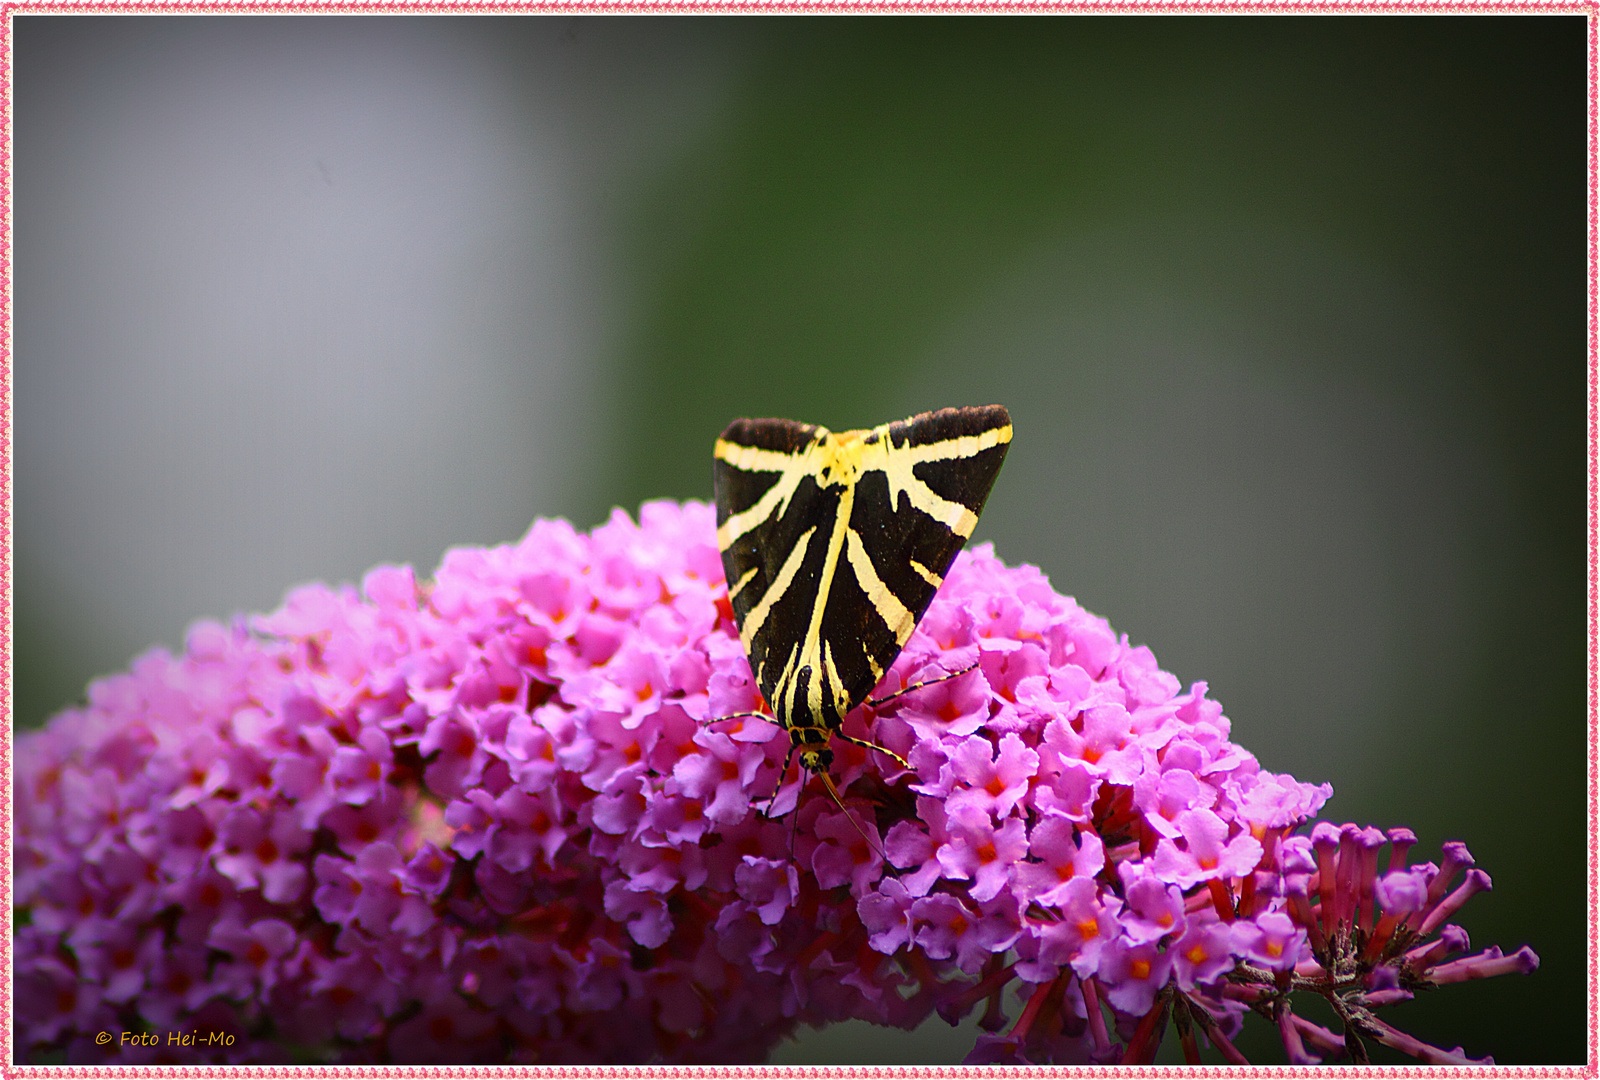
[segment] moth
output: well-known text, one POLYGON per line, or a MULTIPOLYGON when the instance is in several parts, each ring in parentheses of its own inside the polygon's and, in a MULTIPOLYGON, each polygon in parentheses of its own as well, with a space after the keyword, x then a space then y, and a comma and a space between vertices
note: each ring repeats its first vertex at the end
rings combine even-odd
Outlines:
POLYGON ((736 624, 757 685, 792 742, 778 781, 780 787, 797 752, 803 769, 820 776, 838 802, 826 771, 834 758, 828 742, 835 737, 898 757, 891 752, 843 733, 843 717, 866 700, 910 637, 977 521, 1012 439, 1011 419, 1003 406, 940 409, 869 429, 834 433, 823 427, 782 419, 738 419, 728 426, 714 446, 714 486, 718 541, 736 624))

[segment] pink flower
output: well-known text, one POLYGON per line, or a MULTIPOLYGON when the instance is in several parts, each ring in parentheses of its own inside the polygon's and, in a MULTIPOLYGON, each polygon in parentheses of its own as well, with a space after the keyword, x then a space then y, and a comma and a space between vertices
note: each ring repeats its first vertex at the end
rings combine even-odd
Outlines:
POLYGON ((1065 817, 1048 816, 1034 826, 1028 849, 1034 861, 1019 866, 1016 871, 1019 891, 1028 900, 1053 906, 1062 898, 1065 885, 1075 877, 1094 877, 1105 867, 1104 846, 1098 835, 1087 829, 1080 829, 1065 817))
MULTIPOLYGON (((1533 969, 1531 950, 1472 952, 1453 918, 1490 883, 1461 845, 1447 845, 1440 866, 1406 864, 1414 835, 1324 824, 1295 836, 1332 791, 1261 771, 1201 682, 1184 691, 1152 656, 1052 589, 1038 569, 1005 567, 984 544, 962 553, 877 694, 961 672, 845 718, 846 733, 900 754, 912 767, 838 738, 827 778, 784 767, 791 740, 774 722, 732 715, 763 706, 732 620, 710 507, 657 501, 583 535, 564 522, 538 521, 516 545, 451 550, 431 583, 398 566, 372 570, 359 589, 307 586, 255 621, 197 624, 178 657, 153 650, 15 747, 15 1040, 20 1061, 213 1064, 326 1063, 705 1064, 758 1061, 798 1026, 855 1019, 910 1028, 934 1010, 954 1022, 982 1004, 980 1059, 1019 1062, 1148 1062, 1169 1016, 1186 1016, 1222 1055, 1247 1006, 1276 1000, 1291 970, 1295 994, 1356 995, 1364 1017, 1427 986, 1533 969), (232 1046, 172 1051, 93 1044, 86 1032, 159 1029, 230 1032, 232 1046)), ((1295 1063, 1378 1039, 1428 1061, 1466 1061, 1371 1019, 1347 1038, 1296 1016, 1284 998, 1279 1033, 1295 1063)))
POLYGON ((916 939, 932 959, 945 959, 954 955, 961 970, 975 974, 984 962, 998 950, 1003 950, 1016 940, 1018 933, 1013 923, 1000 912, 976 911, 956 897, 945 893, 914 900, 911 909, 912 920, 918 927, 916 939))
POLYGON ((1180 989, 1192 990, 1201 985, 1214 984, 1236 965, 1236 955, 1229 925, 1215 919, 1195 919, 1189 921, 1186 932, 1175 941, 1167 951, 1172 958, 1174 978, 1180 989))
POLYGON ((216 867, 239 888, 260 887, 263 898, 275 902, 288 902, 298 897, 306 877, 305 866, 298 856, 310 846, 311 837, 290 813, 279 814, 268 820, 251 807, 239 806, 232 809, 220 822, 218 829, 222 850, 215 855, 216 867))
POLYGON ((748 793, 754 777, 765 757, 760 747, 747 743, 737 743, 727 735, 705 729, 694 737, 696 752, 680 756, 670 771, 684 793, 704 805, 704 816, 716 822, 732 824, 744 819, 750 809, 748 793))
POLYGON ((735 872, 738 895, 752 906, 764 924, 770 926, 780 922, 798 894, 799 884, 795 865, 786 861, 747 856, 735 872))
POLYGON ((864 926, 870 934, 869 942, 874 949, 886 955, 892 955, 910 942, 913 930, 911 911, 914 896, 898 878, 885 878, 878 890, 863 897, 858 904, 858 912, 864 926))
POLYGON ((819 886, 827 889, 849 884, 853 895, 863 896, 882 875, 883 861, 878 853, 882 846, 874 823, 869 820, 858 823, 846 814, 825 812, 818 815, 813 824, 815 834, 821 842, 815 846, 810 861, 819 886))
POLYGON ((1119 868, 1124 885, 1127 906, 1122 917, 1122 933, 1131 942, 1137 944, 1158 941, 1170 935, 1183 933, 1187 926, 1182 892, 1175 886, 1165 883, 1148 870, 1132 862, 1123 862, 1119 868))
POLYGON ((1174 953, 1159 950, 1153 943, 1133 944, 1121 938, 1107 943, 1099 958, 1099 979, 1107 987, 1106 1000, 1119 1011, 1132 1016, 1143 1016, 1153 1007, 1157 995, 1165 985, 1174 965, 1174 953))
POLYGON ((1200 809, 1181 812, 1174 823, 1179 831, 1178 841, 1164 839, 1158 844, 1151 869, 1157 877, 1186 889, 1202 881, 1248 875, 1263 855, 1262 845, 1246 831, 1229 838, 1229 824, 1212 810, 1200 809))
POLYGON ((1299 963, 1304 953, 1306 934, 1288 915, 1280 911, 1267 911, 1250 920, 1237 922, 1232 927, 1234 948, 1241 957, 1273 970, 1289 970, 1299 963))
POLYGON ((231 920, 220 922, 213 928, 208 944, 232 956, 232 963, 224 963, 214 975, 226 995, 240 997, 270 992, 284 972, 283 960, 296 945, 296 931, 280 919, 262 919, 249 924, 231 920))
POLYGON ((1011 879, 1014 868, 1028 850, 1024 823, 1019 819, 1009 819, 997 830, 988 814, 970 805, 954 810, 949 820, 949 841, 938 849, 938 860, 948 877, 955 880, 972 880, 971 893, 974 899, 981 901, 992 899, 1011 879))
POLYGON ((1060 917, 1037 928, 1030 938, 1032 961, 1024 974, 1031 982, 1048 983, 1058 977, 1060 968, 1069 967, 1080 976, 1088 977, 1098 969, 1102 952, 1120 932, 1118 914, 1123 906, 1121 900, 1101 890, 1093 879, 1075 877, 1064 885, 1054 906, 1060 917))
POLYGON ((997 818, 1005 818, 1029 789, 1029 781, 1036 774, 1039 761, 1037 752, 1027 747, 1014 732, 1002 737, 997 752, 986 739, 974 736, 963 739, 945 766, 950 778, 941 777, 944 789, 950 791, 947 803, 950 813, 968 805, 997 818))

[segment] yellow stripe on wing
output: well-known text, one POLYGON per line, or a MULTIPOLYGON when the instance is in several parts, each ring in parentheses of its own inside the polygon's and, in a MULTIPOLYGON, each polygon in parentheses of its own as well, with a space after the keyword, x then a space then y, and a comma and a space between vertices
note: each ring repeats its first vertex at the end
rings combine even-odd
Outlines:
POLYGON ((858 534, 852 528, 847 535, 847 557, 858 584, 896 641, 902 646, 915 627, 917 617, 905 607, 900 600, 879 576, 858 534))
POLYGON ((718 458, 737 468, 749 471, 780 473, 780 477, 755 504, 741 512, 732 514, 717 529, 718 550, 725 551, 738 539, 770 518, 782 518, 801 481, 810 474, 809 453, 791 454, 745 447, 719 440, 716 445, 718 458))
POLYGON ((814 526, 801 535, 786 559, 777 576, 755 607, 748 612, 740 628, 741 640, 748 656, 752 640, 760 631, 772 608, 785 593, 804 560, 809 541, 816 530, 814 526))

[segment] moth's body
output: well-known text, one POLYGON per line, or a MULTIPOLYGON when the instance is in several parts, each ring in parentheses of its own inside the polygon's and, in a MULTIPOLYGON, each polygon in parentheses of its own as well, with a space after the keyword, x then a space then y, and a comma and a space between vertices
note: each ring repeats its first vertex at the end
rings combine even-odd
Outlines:
POLYGON ((822 427, 785 420, 737 420, 715 444, 715 475, 718 533, 733 611, 758 685, 806 769, 816 773, 831 764, 830 735, 840 734, 845 714, 863 702, 902 649, 974 526, 1012 436, 1009 416, 1000 405, 935 411, 870 429, 833 433, 822 427))

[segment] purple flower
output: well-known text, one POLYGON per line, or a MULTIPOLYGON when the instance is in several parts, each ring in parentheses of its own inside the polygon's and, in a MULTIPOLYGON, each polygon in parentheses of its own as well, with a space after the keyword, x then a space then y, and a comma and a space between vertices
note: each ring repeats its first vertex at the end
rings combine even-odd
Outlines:
POLYGON ((213 975, 225 989, 225 995, 243 997, 270 991, 285 972, 284 959, 297 944, 295 930, 280 919, 263 919, 249 924, 231 919, 219 922, 212 930, 207 944, 230 955, 231 963, 220 964, 213 975))
POLYGON ((1362 1050, 1371 1037, 1432 1063, 1471 1060, 1411 1039, 1376 1014, 1425 988, 1536 968, 1532 951, 1472 950, 1454 919, 1489 880, 1460 845, 1447 845, 1438 866, 1407 863, 1415 835, 1323 823, 1298 836, 1332 789, 1261 771, 1201 682, 1188 689, 1028 567, 1006 568, 984 544, 962 554, 877 694, 961 672, 845 718, 845 733, 897 753, 910 764, 838 739, 827 778, 784 767, 791 742, 775 723, 729 715, 763 708, 732 619, 709 507, 655 502, 582 535, 564 522, 538 521, 517 545, 451 550, 431 583, 404 568, 378 567, 356 588, 302 587, 270 616, 193 627, 182 655, 149 652, 15 748, 16 1043, 20 1061, 230 1063, 713 1063, 758 1061, 797 1027, 855 1019, 910 1028, 935 1010, 952 1022, 981 1007, 979 1061, 1146 1063, 1175 1016, 1186 1060, 1199 1063, 1195 1027, 1225 1061, 1243 1061, 1230 1041, 1249 1008, 1273 1014, 1291 1063, 1362 1050), (96 1047, 93 1032, 205 1028, 236 1036, 228 1049, 96 1047), (1351 1029, 1335 1033, 1293 1012, 1302 995, 1322 996, 1351 1029))
POLYGON ((397 1025, 387 1039, 389 1052, 398 1060, 431 1064, 483 1063, 494 1060, 497 1024, 493 1016, 470 1004, 459 994, 440 986, 437 996, 430 996, 419 1014, 397 1025))
POLYGON ((946 959, 954 955, 962 972, 975 973, 997 951, 1002 951, 1017 939, 1018 934, 1013 924, 1004 914, 975 911, 958 897, 942 893, 916 900, 911 906, 911 917, 918 927, 916 939, 932 959, 946 959))
POLYGON ((1132 944, 1120 938, 1107 943, 1099 958, 1099 980, 1104 987, 1106 999, 1118 1012, 1137 1017, 1150 1013, 1172 970, 1174 956, 1173 952, 1160 950, 1152 943, 1132 944))
POLYGON ((914 897, 899 879, 886 877, 878 890, 861 898, 858 907, 859 917, 870 935, 869 944, 880 953, 892 955, 909 943, 913 932, 911 913, 914 897))
POLYGON ((1172 957, 1174 977, 1178 987, 1184 990, 1192 990, 1203 985, 1214 985, 1236 965, 1236 955, 1233 939, 1228 925, 1216 919, 1197 918, 1190 921, 1186 932, 1173 943, 1167 953, 1172 957))
POLYGON ((1102 951, 1120 934, 1118 915, 1123 902, 1088 878, 1076 878, 1064 884, 1055 908, 1060 917, 1040 927, 1024 940, 1025 970, 1019 964, 1019 973, 1032 982, 1049 983, 1060 975, 1061 969, 1069 967, 1080 976, 1087 977, 1099 967, 1102 951))
POLYGON ((1176 886, 1165 883, 1134 861, 1125 861, 1119 865, 1127 905, 1121 919, 1123 935, 1132 943, 1156 942, 1170 935, 1183 933, 1187 926, 1183 894, 1176 886))
POLYGON ((1232 929, 1234 950, 1239 957, 1273 970, 1289 970, 1299 963, 1304 952, 1306 933, 1283 911, 1270 910, 1261 913, 1250 919, 1234 923, 1232 929))
POLYGON ((765 757, 759 745, 736 742, 728 735, 706 730, 695 735, 695 752, 678 757, 671 771, 684 793, 704 807, 704 817, 723 824, 734 824, 744 819, 750 810, 749 796, 750 786, 765 757))
POLYGON ((745 856, 742 864, 734 871, 738 895, 748 903, 760 917, 761 922, 769 926, 779 923, 793 903, 799 891, 798 877, 795 866, 788 861, 750 856, 745 856))
POLYGON ((846 813, 824 813, 816 816, 812 828, 821 842, 816 845, 810 859, 819 887, 826 889, 849 884, 853 895, 863 896, 882 875, 882 860, 878 853, 881 847, 875 824, 870 821, 858 823, 846 813))
POLYGON ((992 899, 1011 879, 1015 867, 1028 849, 1025 827, 1021 819, 1011 818, 997 830, 987 812, 968 804, 952 812, 948 822, 949 841, 938 849, 938 859, 948 878, 961 881, 971 880, 970 892, 974 899, 981 901, 992 899))
MULTIPOLYGON (((886 879, 885 883, 896 882, 914 896, 925 895, 933 883, 939 879, 942 873, 935 844, 929 832, 910 821, 900 821, 891 828, 885 840, 885 852, 889 863, 906 871, 896 878, 886 879)), ((918 799, 918 806, 932 827, 943 833, 945 821, 940 802, 924 797, 918 799)))
POLYGON ((1177 839, 1161 839, 1150 868, 1156 876, 1186 889, 1204 881, 1249 875, 1254 869, 1263 854, 1261 844, 1247 831, 1241 831, 1229 838, 1229 823, 1209 809, 1184 810, 1176 819, 1177 839))
POLYGON ((217 826, 222 849, 214 855, 215 867, 241 889, 259 887, 263 899, 280 903, 294 900, 299 895, 306 877, 305 866, 298 856, 310 846, 310 836, 289 812, 267 819, 250 806, 235 806, 224 816, 217 826))
POLYGON ((945 767, 950 777, 941 777, 943 789, 950 792, 947 802, 948 812, 955 813, 964 807, 972 807, 998 818, 1005 818, 1028 791, 1030 779, 1035 775, 1039 761, 1037 752, 1027 747, 1014 732, 1001 738, 998 753, 988 740, 974 735, 962 740, 945 767))
POLYGON ((1028 850, 1034 860, 1017 867, 1019 893, 1027 899, 1042 904, 1054 906, 1063 898, 1066 884, 1075 877, 1093 878, 1105 867, 1104 844, 1093 831, 1079 828, 1066 818, 1051 815, 1034 825, 1028 850))

